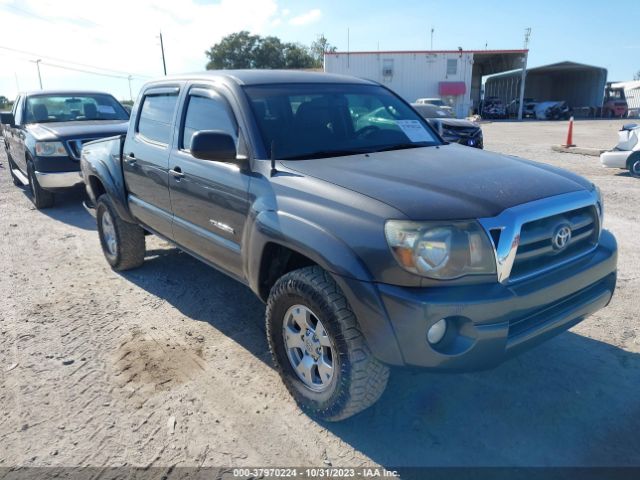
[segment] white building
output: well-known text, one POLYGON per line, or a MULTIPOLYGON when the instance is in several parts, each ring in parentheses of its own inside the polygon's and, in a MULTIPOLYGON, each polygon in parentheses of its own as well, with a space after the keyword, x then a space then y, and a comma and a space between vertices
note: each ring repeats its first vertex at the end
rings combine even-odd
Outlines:
POLYGON ((628 112, 628 117, 636 117, 640 116, 640 80, 631 81, 614 83, 610 86, 613 88, 620 88, 624 89, 625 97, 627 102, 629 114, 628 112))
POLYGON ((521 67, 528 50, 486 50, 476 51, 455 50, 451 51, 405 51, 329 52, 324 54, 324 72, 351 75, 370 79, 386 85, 408 101, 413 102, 419 98, 441 98, 449 103, 459 117, 467 116, 478 104, 480 100, 483 76, 516 69, 521 67))

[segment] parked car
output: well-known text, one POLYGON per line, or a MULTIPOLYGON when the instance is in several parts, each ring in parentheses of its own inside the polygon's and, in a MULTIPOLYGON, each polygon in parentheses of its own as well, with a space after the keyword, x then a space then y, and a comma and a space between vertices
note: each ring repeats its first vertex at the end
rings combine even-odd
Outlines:
POLYGON ((566 101, 545 101, 537 104, 535 108, 535 118, 543 120, 553 120, 568 119, 573 115, 573 111, 566 101))
POLYGON ((483 118, 490 119, 503 119, 508 118, 507 110, 501 98, 497 97, 489 97, 484 99, 481 103, 480 109, 480 113, 483 118))
POLYGON ((602 116, 606 118, 614 118, 612 117, 623 118, 628 116, 628 105, 625 94, 624 88, 614 88, 608 83, 605 92, 605 97, 602 110, 602 116))
POLYGON ((435 97, 431 98, 418 98, 415 102, 415 104, 421 104, 434 105, 439 107, 446 112, 448 116, 455 118, 455 114, 452 107, 446 103, 442 99, 435 97))
POLYGON ((12 112, 2 114, 3 138, 10 171, 14 184, 31 188, 33 204, 39 209, 50 207, 54 204, 56 192, 82 184, 79 161, 82 146, 85 142, 126 132, 129 115, 117 100, 111 95, 101 92, 57 91, 50 90, 19 94, 12 112))
POLYGON ((477 123, 462 119, 457 119, 451 118, 441 109, 433 104, 412 104, 414 109, 438 131, 441 137, 448 142, 456 143, 477 148, 483 148, 483 136, 481 128, 477 123))
POLYGON ((602 153, 600 157, 601 163, 603 167, 612 168, 628 169, 631 174, 636 177, 640 177, 640 124, 627 124, 622 127, 618 134, 618 143, 612 150, 602 153))
MULTIPOLYGON (((524 98, 523 105, 522 118, 536 118, 535 109, 538 102, 533 98, 524 98)), ((517 118, 519 111, 519 106, 520 102, 518 98, 516 98, 509 103, 508 108, 508 112, 511 117, 517 118)))
POLYGON ((167 77, 145 84, 133 109, 128 134, 84 144, 81 165, 105 258, 115 271, 140 267, 145 259, 145 232, 157 234, 251 288, 266 304, 266 334, 275 365, 290 393, 307 413, 329 421, 342 420, 372 405, 386 388, 390 364, 450 371, 486 369, 578 323, 610 301, 616 281, 617 246, 614 237, 602 227, 602 198, 593 183, 570 172, 529 161, 442 142, 431 126, 411 106, 387 88, 372 81, 325 73, 245 70, 167 77), (384 106, 394 122, 355 121, 351 112, 366 106, 371 111, 384 106))

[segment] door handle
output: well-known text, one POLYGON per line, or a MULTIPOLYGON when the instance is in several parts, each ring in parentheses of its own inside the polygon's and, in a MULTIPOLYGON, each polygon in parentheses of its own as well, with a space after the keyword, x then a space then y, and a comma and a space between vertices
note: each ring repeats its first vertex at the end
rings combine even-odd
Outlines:
POLYGON ((133 152, 124 155, 124 162, 131 166, 135 165, 137 162, 137 161, 133 152))
POLYGON ((183 174, 180 167, 174 167, 173 169, 169 170, 169 174, 175 178, 178 181, 185 176, 184 172, 183 174))

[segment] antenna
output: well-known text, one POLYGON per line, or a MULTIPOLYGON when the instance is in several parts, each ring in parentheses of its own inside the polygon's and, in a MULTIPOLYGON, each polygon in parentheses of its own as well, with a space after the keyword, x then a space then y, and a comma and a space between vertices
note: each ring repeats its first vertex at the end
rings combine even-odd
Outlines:
POLYGON ((274 176, 277 172, 277 170, 275 166, 275 142, 273 139, 271 142, 271 150, 270 154, 271 160, 271 169, 270 176, 274 176))
POLYGON ((528 26, 525 30, 524 43, 524 49, 527 50, 528 48, 529 43, 532 29, 529 27, 528 26))
POLYGON ((350 68, 350 30, 351 29, 347 28, 347 68, 350 68))

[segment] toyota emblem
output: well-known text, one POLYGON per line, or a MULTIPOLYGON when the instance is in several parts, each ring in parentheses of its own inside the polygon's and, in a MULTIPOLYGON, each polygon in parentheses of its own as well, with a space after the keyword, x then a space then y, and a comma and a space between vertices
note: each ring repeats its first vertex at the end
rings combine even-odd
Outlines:
POLYGON ((556 230, 552 238, 552 243, 555 250, 562 250, 566 247, 569 242, 571 238, 572 233, 571 228, 567 225, 560 225, 556 230))

